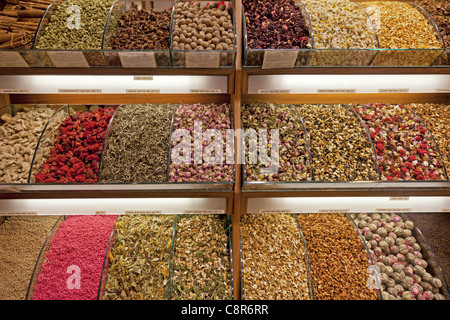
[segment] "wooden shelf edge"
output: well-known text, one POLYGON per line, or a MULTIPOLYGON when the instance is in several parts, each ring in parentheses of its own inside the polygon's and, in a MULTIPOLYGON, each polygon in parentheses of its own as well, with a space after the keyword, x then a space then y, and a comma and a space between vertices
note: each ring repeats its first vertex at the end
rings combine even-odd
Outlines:
POLYGON ((263 75, 306 74, 379 74, 387 74, 391 75, 396 74, 450 74, 450 67, 304 67, 284 69, 267 69, 247 67, 243 67, 242 69, 245 74, 250 75, 263 75))

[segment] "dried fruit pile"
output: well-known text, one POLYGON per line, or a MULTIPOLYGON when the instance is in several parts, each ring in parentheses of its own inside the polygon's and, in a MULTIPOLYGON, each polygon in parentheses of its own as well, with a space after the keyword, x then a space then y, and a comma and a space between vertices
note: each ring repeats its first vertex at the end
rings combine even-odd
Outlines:
POLYGON ((368 277, 369 259, 367 251, 361 239, 357 234, 351 221, 342 214, 328 213, 312 214, 298 214, 297 217, 305 239, 311 267, 312 279, 314 287, 314 298, 320 300, 372 300, 377 299, 377 292, 373 289, 369 289, 367 285, 368 277))
POLYGON ((7 217, 5 221, 0 226, 0 292, 0 300, 25 300, 28 288, 33 271, 41 249, 49 233, 57 221, 58 217, 7 217))
POLYGON ((115 225, 116 229, 112 246, 109 256, 109 265, 107 273, 107 280, 103 300, 160 300, 168 298, 168 291, 170 259, 175 216, 171 215, 125 215, 118 218, 115 225))
POLYGON ((305 248, 301 233, 294 216, 285 214, 246 214, 241 216, 241 239, 243 266, 244 298, 250 300, 307 300, 312 299, 312 292, 310 286, 310 277, 305 248))
POLYGON ((372 214, 360 213, 352 216, 359 229, 359 231, 364 237, 374 262, 378 268, 383 300, 444 300, 445 298, 440 289, 443 284, 440 279, 432 275, 433 271, 428 267, 431 261, 426 261, 423 255, 424 250, 419 244, 419 240, 413 235, 414 223, 409 220, 405 220, 395 214, 380 214, 376 213, 372 214))
POLYGON ((108 215, 100 216, 93 215, 87 216, 77 216, 73 215, 68 217, 62 224, 52 240, 51 246, 46 255, 45 260, 36 285, 33 300, 96 300, 97 298, 103 264, 107 247, 115 221, 117 216, 108 215))
POLYGON ((246 181, 308 181, 312 180, 311 167, 308 146, 301 118, 296 111, 288 106, 268 103, 260 104, 244 105, 241 112, 242 116, 242 122, 245 133, 246 181), (272 138, 271 129, 278 129, 279 137, 279 145, 277 150, 274 144, 272 148, 272 139, 278 140, 275 136, 272 138), (267 159, 262 158, 257 154, 263 150, 261 147, 265 140, 267 148, 267 159), (260 129, 267 129, 267 138, 260 134, 260 129))
POLYGON ((297 109, 302 117, 305 125, 309 140, 312 159, 312 164, 315 181, 359 181, 378 180, 378 174, 376 166, 375 157, 370 140, 362 123, 351 109, 338 105, 298 105, 297 109))
POLYGON ((231 144, 227 140, 227 130, 231 129, 230 109, 228 104, 224 104, 218 105, 214 104, 208 105, 196 104, 194 105, 180 105, 176 110, 174 117, 171 141, 171 146, 169 182, 230 182, 234 181, 233 161, 234 151, 231 144))
POLYGON ((295 4, 293 0, 280 0, 276 1, 258 0, 243 0, 243 4, 245 11, 245 20, 247 29, 248 45, 249 49, 304 49, 310 47, 311 37, 307 19, 303 14, 301 8, 295 4))
POLYGON ((444 169, 443 161, 429 132, 423 123, 408 109, 400 105, 375 104, 373 105, 356 106, 355 109, 366 123, 377 154, 377 159, 383 180, 447 180, 444 169))
POLYGON ((13 117, 8 114, 1 115, 0 125, 0 183, 27 183, 31 164, 36 147, 40 136, 45 126, 55 111, 50 108, 40 108, 34 107, 30 108, 26 107, 23 112, 19 112, 13 117))
POLYGON ((168 147, 170 136, 170 126, 174 107, 171 105, 136 104, 138 105, 124 105, 120 106, 115 116, 108 139, 107 148, 104 153, 100 178, 101 182, 110 183, 127 183, 163 182, 167 181, 168 147))
POLYGON ((207 299, 216 300, 232 299, 231 266, 227 218, 222 215, 180 215, 177 224, 172 263, 173 267, 170 298, 174 300, 203 300, 207 299))
POLYGON ((97 182, 98 176, 99 164, 106 132, 108 126, 114 110, 112 107, 106 107, 91 112, 85 111, 80 111, 67 117, 61 125, 59 129, 59 135, 49 157, 42 166, 40 170, 35 177, 37 183, 92 183, 97 182))
POLYGON ((446 0, 416 0, 413 2, 419 5, 427 11, 431 16, 437 25, 445 43, 445 47, 450 48, 450 22, 448 17, 450 16, 450 3, 446 0))

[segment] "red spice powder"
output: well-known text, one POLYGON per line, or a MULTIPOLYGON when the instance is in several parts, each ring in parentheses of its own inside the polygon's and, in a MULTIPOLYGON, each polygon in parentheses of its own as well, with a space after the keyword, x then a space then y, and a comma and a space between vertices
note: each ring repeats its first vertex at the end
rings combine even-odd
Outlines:
POLYGON ((110 120, 114 112, 114 108, 109 107, 107 108, 100 108, 92 112, 86 111, 80 111, 67 117, 60 127, 58 136, 55 145, 52 149, 49 158, 45 161, 40 170, 35 177, 37 183, 93 183, 97 182, 100 159, 104 140, 110 120))
POLYGON ((69 216, 61 225, 52 242, 44 263, 36 285, 33 300, 96 300, 97 296, 104 259, 108 244, 117 216, 113 215, 105 215, 103 216, 69 216), (75 284, 80 284, 78 289, 75 284))

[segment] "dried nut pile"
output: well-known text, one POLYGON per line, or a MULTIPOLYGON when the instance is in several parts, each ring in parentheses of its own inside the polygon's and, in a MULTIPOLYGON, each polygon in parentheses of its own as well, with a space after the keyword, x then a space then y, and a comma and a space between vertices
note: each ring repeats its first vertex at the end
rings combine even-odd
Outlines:
POLYGON ((413 235, 414 223, 409 220, 404 220, 399 216, 395 214, 377 213, 371 214, 361 213, 352 215, 359 232, 363 235, 365 239, 373 260, 379 272, 379 281, 381 282, 382 300, 443 300, 445 299, 440 290, 442 283, 440 279, 432 276, 427 268, 428 262, 424 260, 421 252, 422 249, 413 235))
POLYGON ((310 286, 311 282, 305 247, 300 230, 294 216, 286 214, 246 214, 241 216, 241 241, 243 266, 244 298, 248 300, 309 300, 313 298, 310 286))
POLYGON ((305 5, 310 16, 314 35, 314 47, 318 49, 356 49, 377 48, 377 43, 375 33, 369 18, 362 7, 357 3, 346 0, 301 0, 305 5))
POLYGON ((355 109, 366 123, 377 155, 377 160, 383 180, 447 180, 444 168, 443 161, 433 140, 425 125, 408 109, 400 105, 378 104, 372 105, 360 105, 355 107, 355 109))
POLYGON ((97 182, 100 159, 107 129, 115 109, 111 107, 97 109, 93 111, 79 111, 67 117, 63 123, 59 126, 59 134, 53 148, 50 153, 50 157, 46 159, 40 170, 35 176, 36 183, 93 183, 97 182))
POLYGON ((258 104, 244 105, 242 109, 242 121, 245 134, 245 168, 246 181, 312 181, 311 167, 308 144, 301 118, 296 111, 288 106, 266 103, 264 104, 258 104), (265 148, 260 148, 264 143, 267 147, 267 153, 265 158, 258 154, 265 148), (274 134, 278 132, 279 140, 272 136, 272 129, 274 134), (263 129, 267 130, 266 137, 260 133, 263 129), (278 141, 278 149, 271 145, 278 141))
POLYGON ((103 300, 162 300, 168 298, 169 271, 174 222, 175 217, 171 215, 155 215, 145 214, 143 215, 126 215, 118 217, 115 227, 115 233, 109 257, 109 265, 107 273, 107 280, 103 300))
POLYGON ((172 35, 172 50, 234 50, 234 30, 232 12, 232 7, 223 3, 194 2, 194 3, 180 1, 175 5, 174 22, 174 29, 172 35))
POLYGON ((306 242, 306 246, 308 253, 312 276, 312 280, 314 287, 314 298, 320 300, 373 300, 377 299, 377 293, 375 289, 370 289, 367 285, 369 275, 368 270, 370 265, 367 250, 364 245, 362 239, 358 236, 352 223, 349 219, 342 214, 328 213, 322 213, 312 214, 298 214, 297 217, 306 242))
POLYGON ((428 103, 426 104, 411 104, 406 106, 416 113, 424 122, 426 124, 438 146, 442 157, 443 157, 448 175, 450 171, 450 117, 448 116, 450 113, 450 105, 444 104, 436 104, 428 103))
POLYGON ((38 33, 36 45, 36 49, 71 49, 78 50, 101 49, 106 19, 111 6, 116 1, 112 0, 67 0, 58 3, 54 3, 52 7, 56 6, 46 25, 38 33), (77 12, 76 8, 79 8, 80 14, 80 25, 76 26, 77 20, 75 16, 77 12))
POLYGON ((32 160, 40 136, 45 126, 55 111, 50 108, 36 108, 25 108, 23 112, 19 112, 13 117, 7 113, 0 116, 0 127, 0 183, 27 183, 32 160))
POLYGON ((170 34, 170 29, 171 11, 167 10, 163 11, 156 11, 151 8, 148 10, 143 10, 133 9, 124 13, 117 22, 118 26, 110 42, 112 49, 117 50, 169 50, 170 34))
POLYGON ((245 19, 247 31, 247 44, 249 49, 305 49, 311 47, 311 36, 307 19, 300 7, 295 4, 293 0, 280 0, 276 1, 258 0, 243 0, 243 4, 245 11, 245 19))
POLYGON ((0 281, 0 300, 25 300, 30 282, 37 259, 47 237, 59 217, 47 216, 49 217, 7 217, 5 221, 0 225, 0 272, 1 276, 0 281))
POLYGON ((231 124, 230 109, 228 104, 213 104, 209 105, 197 104, 192 105, 179 105, 175 112, 171 137, 171 150, 170 161, 169 182, 230 182, 234 181, 233 158, 234 152, 227 130, 232 128, 231 124))
POLYGON ((450 3, 446 0, 415 0, 414 3, 418 4, 428 12, 431 16, 437 25, 442 36, 444 41, 445 47, 450 47, 450 22, 448 17, 450 16, 450 3))
POLYGON ((360 3, 368 12, 375 26, 379 42, 380 48, 401 49, 438 49, 442 48, 442 44, 437 36, 435 28, 427 19, 419 9, 409 3, 397 1, 368 1, 360 3))
POLYGON ((228 228, 227 219, 222 215, 180 215, 177 222, 172 261, 173 270, 171 278, 171 288, 170 299, 175 300, 228 300, 232 299, 231 265, 228 228))
POLYGON ((129 182, 141 183, 148 182, 163 182, 167 181, 167 174, 168 152, 170 133, 170 128, 174 107, 170 105, 137 104, 139 105, 124 105, 120 106, 115 116, 111 129, 111 133, 108 138, 107 148, 104 152, 100 177, 100 181, 108 183, 129 182))
POLYGON ((297 109, 302 117, 305 125, 309 140, 312 160, 312 165, 314 176, 314 180, 321 181, 359 181, 378 180, 378 175, 373 148, 369 138, 363 125, 359 119, 350 108, 339 105, 298 105, 297 109))

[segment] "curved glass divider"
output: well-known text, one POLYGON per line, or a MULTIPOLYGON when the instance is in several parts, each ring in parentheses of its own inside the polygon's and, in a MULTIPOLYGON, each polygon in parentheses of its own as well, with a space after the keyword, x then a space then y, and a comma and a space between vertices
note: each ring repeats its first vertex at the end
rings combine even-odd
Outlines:
POLYGON ((93 49, 76 49, 66 48, 62 49, 42 48, 37 48, 39 45, 39 41, 46 30, 49 26, 49 24, 59 4, 60 4, 66 0, 55 0, 47 9, 40 23, 36 32, 32 50, 39 58, 41 63, 40 67, 58 67, 79 68, 102 67, 107 66, 103 51, 101 49, 101 43, 99 44, 99 48, 93 49))
MULTIPOLYGON (((169 139, 168 161, 167 180, 167 186, 170 188, 177 185, 181 188, 186 188, 187 190, 202 189, 212 191, 232 191, 236 180, 235 166, 233 164, 233 181, 220 181, 198 182, 170 182, 170 172, 172 149, 172 135, 174 128, 173 129, 175 115, 178 107, 175 107, 171 125, 171 131, 169 139)), ((234 126, 232 109, 229 103, 228 105, 229 114, 230 122, 230 129, 234 131, 234 126)), ((231 148, 232 154, 232 158, 234 162, 235 156, 235 149, 231 148)), ((226 142, 224 142, 225 151, 222 153, 226 155, 226 149, 226 142)), ((191 166, 193 162, 191 158, 191 166)), ((195 137, 190 137, 193 139, 195 137)), ((226 162, 226 156, 225 157, 226 162)))
POLYGON ((25 300, 32 300, 34 295, 34 289, 37 283, 39 275, 41 271, 43 263, 44 263, 46 258, 46 254, 49 250, 51 246, 51 242, 58 231, 61 224, 66 218, 66 216, 60 216, 48 234, 39 254, 34 267, 27 291, 25 300))
POLYGON ((176 214, 174 218, 174 222, 172 234, 171 252, 170 256, 169 269, 168 289, 168 295, 167 300, 171 300, 172 279, 173 269, 173 260, 174 246, 176 234, 177 223, 181 217, 179 214, 176 214))
MULTIPOLYGON (((119 19, 127 12, 131 11, 134 7, 134 3, 145 2, 141 0, 134 0, 130 1, 124 0, 117 0, 111 7, 107 17, 106 24, 103 36, 102 47, 108 66, 113 67, 146 68, 150 68, 171 67, 170 40, 169 41, 169 47, 164 50, 143 50, 137 49, 121 50, 113 49, 111 41, 117 29, 119 19)), ((171 8, 171 15, 173 19, 173 9, 175 1, 144 1, 153 8, 156 7, 167 6, 169 3, 168 10, 171 8)))
POLYGON ((243 45, 244 50, 243 61, 243 67, 275 68, 280 66, 281 61, 283 61, 282 68, 290 68, 308 66, 314 46, 314 34, 310 17, 308 12, 303 3, 295 3, 299 6, 308 28, 310 32, 310 43, 309 41, 310 48, 305 49, 250 49, 248 46, 248 38, 246 18, 244 6, 242 6, 243 45), (293 61, 292 59, 293 55, 297 57, 293 61), (266 61, 266 54, 269 58, 266 61))
POLYGON ((109 142, 114 124, 115 123, 117 114, 119 110, 124 105, 121 105, 116 108, 108 125, 108 127, 106 131, 105 136, 103 143, 99 166, 97 182, 101 182, 101 175, 103 170, 104 164, 103 159, 106 154, 109 147, 109 142))
MULTIPOLYGON (((361 231, 358 227, 353 219, 349 214, 345 213, 346 218, 350 221, 356 234, 357 234, 361 241, 366 251, 367 256, 369 265, 372 266, 376 267, 376 264, 374 264, 370 251, 367 245, 367 243, 364 237, 361 233, 361 231)), ((381 289, 378 288, 381 288, 380 278, 375 275, 374 279, 375 283, 373 284, 376 289, 377 294, 379 300, 383 300, 382 298, 381 289)))
POLYGON ((245 286, 244 267, 244 262, 242 250, 242 238, 240 233, 239 237, 239 241, 240 241, 239 245, 240 251, 240 272, 241 276, 240 280, 241 288, 241 300, 245 300, 245 286))
POLYGON ((105 251, 105 255, 103 261, 102 269, 101 271, 99 285, 98 287, 97 300, 103 300, 104 292, 105 292, 108 278, 109 260, 109 255, 111 251, 113 243, 114 243, 114 238, 116 230, 116 225, 115 223, 112 229, 110 237, 108 241, 107 247, 105 251))
POLYGON ((347 108, 349 112, 353 113, 356 118, 360 121, 362 127, 363 127, 366 134, 365 138, 366 137, 371 147, 373 154, 372 160, 373 158, 375 168, 378 174, 378 180, 381 180, 381 172, 379 167, 378 162, 376 151, 368 129, 364 122, 358 113, 352 108, 348 105, 343 105, 343 107, 347 108))
POLYGON ((447 48, 443 50, 443 51, 436 59, 431 65, 433 67, 448 67, 450 64, 450 48, 447 48))
POLYGON ((45 126, 40 136, 33 155, 28 176, 28 183, 35 183, 35 175, 40 169, 45 160, 47 159, 59 133, 59 127, 66 117, 70 115, 69 105, 64 105, 59 108, 48 121, 45 126))
POLYGON ((439 158, 442 165, 444 169, 445 176, 447 177, 447 180, 449 180, 449 176, 448 172, 446 168, 445 162, 441 152, 439 146, 434 138, 434 137, 431 131, 423 120, 411 109, 404 106, 404 108, 410 111, 424 126, 431 137, 438 152, 439 158))
POLYGON ((234 8, 232 5, 232 1, 213 1, 202 0, 194 2, 207 5, 216 4, 222 3, 232 8, 233 29, 234 35, 234 49, 230 50, 189 50, 173 49, 173 41, 175 26, 174 11, 175 13, 176 3, 183 2, 184 1, 175 1, 172 17, 170 45, 172 60, 172 67, 177 68, 234 68, 237 52, 236 20, 234 8))
POLYGON ((306 252, 306 257, 308 268, 308 272, 310 280, 311 300, 315 300, 314 289, 314 287, 312 275, 311 266, 309 258, 309 256, 305 239, 299 222, 297 216, 297 214, 292 214, 296 222, 301 235, 302 241, 304 246, 305 254, 306 252))
POLYGON ((176 111, 178 107, 178 105, 175 105, 173 109, 172 117, 170 127, 170 133, 168 141, 168 151, 167 164, 167 168, 166 181, 169 182, 170 174, 171 155, 172 136, 174 120, 176 111))
POLYGON ((289 106, 294 109, 294 110, 297 114, 298 118, 299 118, 302 125, 305 138, 306 141, 309 158, 310 167, 311 175, 311 181, 315 181, 314 167, 313 166, 311 149, 309 141, 308 133, 305 126, 303 118, 298 110, 298 108, 294 107, 294 105, 289 106))
POLYGON ((235 281, 234 276, 233 257, 233 248, 232 243, 233 245, 232 235, 232 231, 233 225, 232 227, 231 219, 229 215, 226 215, 227 223, 227 231, 229 242, 228 241, 229 248, 230 262, 231 282, 231 300, 234 300, 234 283, 235 281))
MULTIPOLYGON (((412 232, 412 236, 414 237, 421 248, 422 259, 428 263, 427 268, 424 269, 433 276, 441 280, 442 286, 439 291, 443 294, 446 300, 450 300, 450 292, 448 284, 444 276, 444 274, 436 256, 428 243, 426 239, 418 227, 414 226, 412 232)), ((413 221, 404 213, 396 213, 405 221, 413 221)))

